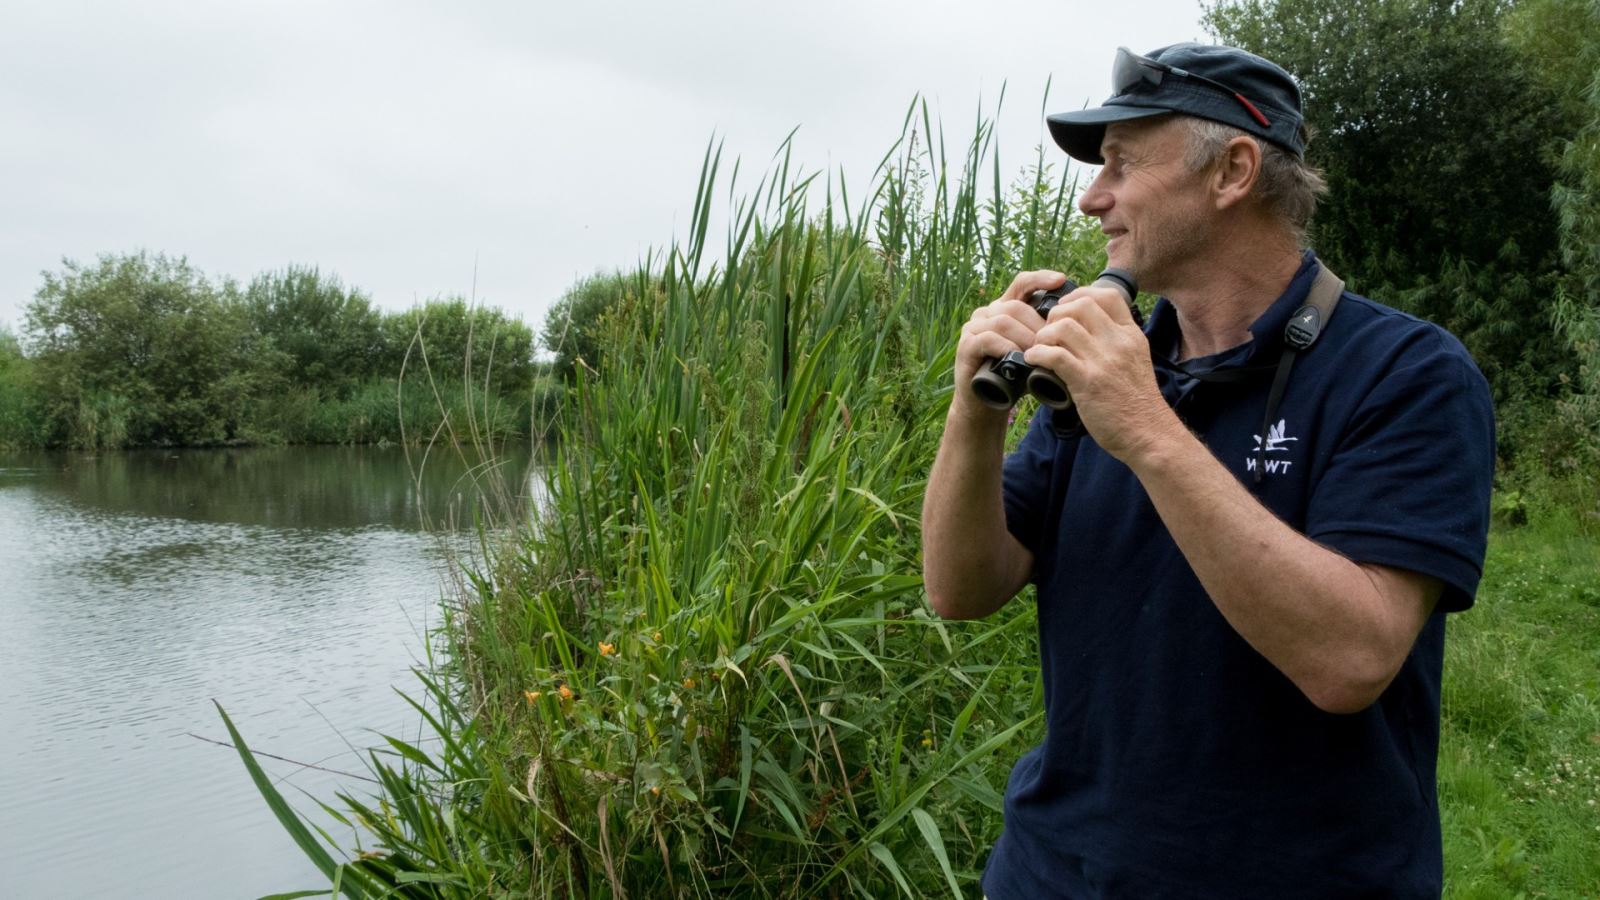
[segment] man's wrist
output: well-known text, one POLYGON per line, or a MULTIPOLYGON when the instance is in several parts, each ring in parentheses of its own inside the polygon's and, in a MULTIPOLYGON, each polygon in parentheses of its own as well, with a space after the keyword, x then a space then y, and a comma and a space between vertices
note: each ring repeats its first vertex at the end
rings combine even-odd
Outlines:
POLYGON ((996 409, 982 402, 970 387, 957 385, 947 416, 947 427, 954 426, 1004 433, 1005 427, 1010 420, 1014 409, 996 409))
POLYGON ((1140 478, 1167 470, 1187 453, 1202 445, 1171 409, 1162 404, 1158 413, 1152 416, 1129 447, 1121 460, 1140 478))

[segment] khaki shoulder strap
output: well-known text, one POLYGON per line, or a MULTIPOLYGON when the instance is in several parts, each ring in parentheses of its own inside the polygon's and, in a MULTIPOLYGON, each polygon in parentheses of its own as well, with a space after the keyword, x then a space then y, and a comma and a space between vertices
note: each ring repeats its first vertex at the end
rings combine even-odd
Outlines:
POLYGON ((1294 313, 1285 329, 1285 342, 1296 351, 1306 350, 1313 344, 1330 319, 1343 292, 1344 282, 1318 259, 1319 270, 1308 295, 1306 304, 1294 313))
POLYGON ((1294 313, 1285 328, 1284 346, 1268 396, 1260 431, 1256 437, 1257 449, 1253 481, 1258 485, 1262 483, 1266 467, 1265 457, 1266 437, 1277 413, 1297 354, 1310 348, 1331 318, 1343 291, 1343 281, 1319 261, 1319 271, 1307 297, 1307 302, 1294 313))

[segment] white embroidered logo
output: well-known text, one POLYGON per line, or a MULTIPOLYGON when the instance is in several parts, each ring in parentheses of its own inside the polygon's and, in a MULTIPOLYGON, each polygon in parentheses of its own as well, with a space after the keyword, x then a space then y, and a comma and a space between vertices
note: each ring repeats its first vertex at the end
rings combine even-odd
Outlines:
POLYGON ((1286 420, 1280 419, 1278 423, 1269 427, 1265 440, 1265 448, 1262 447, 1262 436, 1254 434, 1254 449, 1247 458, 1245 468, 1247 472, 1255 472, 1259 464, 1267 474, 1288 473, 1294 461, 1286 459, 1276 459, 1258 458, 1263 453, 1287 452, 1291 449, 1286 446, 1289 442, 1297 442, 1298 438, 1286 436, 1286 420))
MULTIPOLYGON (((1288 442, 1297 441, 1299 438, 1285 437, 1286 425, 1286 420, 1281 419, 1277 424, 1269 427, 1266 442, 1265 453, 1281 451, 1287 452, 1288 448, 1282 445, 1288 442)), ((1260 450, 1262 439, 1260 435, 1253 435, 1255 442, 1255 449, 1260 450)))

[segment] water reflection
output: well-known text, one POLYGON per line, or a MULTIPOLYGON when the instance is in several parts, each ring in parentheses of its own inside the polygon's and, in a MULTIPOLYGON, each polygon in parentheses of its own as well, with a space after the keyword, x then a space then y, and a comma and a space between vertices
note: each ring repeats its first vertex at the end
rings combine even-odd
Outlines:
MULTIPOLYGON (((435 520, 471 515, 472 466, 436 457, 417 476, 400 448, 286 448, 109 454, 0 454, 0 674, 0 855, 0 897, 252 897, 316 885, 318 877, 264 807, 233 752, 194 740, 187 733, 222 736, 211 699, 220 700, 256 748, 338 769, 363 770, 351 748, 377 744, 370 730, 412 734, 416 717, 393 690, 414 687, 409 669, 423 653, 423 636, 436 615, 449 543, 419 528, 419 509, 435 520)), ((364 787, 325 772, 267 763, 298 808, 314 811, 300 791, 322 798, 364 787)), ((527 451, 500 465, 526 505, 527 451)))
POLYGON ((194 521, 282 527, 328 528, 381 526, 417 531, 424 521, 472 523, 482 492, 491 487, 524 510, 528 498, 531 451, 526 447, 510 447, 491 461, 475 454, 393 447, 302 447, 132 451, 102 454, 46 452, 0 454, 0 488, 28 484, 45 495, 108 514, 173 517, 194 521))

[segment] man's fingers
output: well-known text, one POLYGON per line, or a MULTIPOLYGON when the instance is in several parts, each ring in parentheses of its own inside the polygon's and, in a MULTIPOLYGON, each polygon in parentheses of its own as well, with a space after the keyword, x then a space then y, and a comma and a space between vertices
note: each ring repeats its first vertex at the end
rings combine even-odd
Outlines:
POLYGON ((998 333, 1014 343, 1022 350, 1035 342, 1035 332, 1045 324, 1036 314, 1029 310, 1037 325, 1026 324, 1011 315, 1000 314, 981 319, 975 319, 963 327, 968 334, 978 334, 984 332, 993 332, 998 333))
POLYGON ((1089 286, 1077 290, 1065 296, 1050 313, 1050 321, 1069 316, 1076 318, 1088 325, 1091 331, 1097 331, 1100 324, 1138 325, 1133 319, 1123 292, 1114 288, 1089 286))
POLYGON ((1022 323, 1029 328, 1036 331, 1045 324, 1045 318, 1035 309, 1031 303, 1021 300, 1007 299, 1001 299, 993 302, 989 308, 998 314, 1008 316, 1022 323))
POLYGON ((1050 270, 1033 270, 1019 273, 1002 295, 1002 299, 1026 301, 1036 290, 1048 290, 1060 287, 1067 280, 1065 274, 1050 270))
POLYGON ((1080 361, 1070 350, 1057 344, 1038 343, 1024 353, 1024 359, 1028 364, 1049 370, 1058 374, 1073 371, 1080 361))
POLYGON ((1116 324, 1138 326, 1130 306, 1131 301, 1120 289, 1112 288, 1096 288, 1092 295, 1097 306, 1116 324))
MULTIPOLYGON (((980 358, 999 358, 1012 351, 1022 350, 1026 347, 996 331, 985 331, 974 334, 971 339, 971 345, 977 352, 980 358)), ((1032 346, 1032 338, 1030 334, 1027 346, 1032 346)))
POLYGON ((1092 330, 1079 319, 1071 316, 1064 316, 1059 318, 1055 318, 1034 336, 1034 344, 1053 346, 1075 351, 1079 355, 1085 352, 1091 343, 1095 340, 1092 330))

